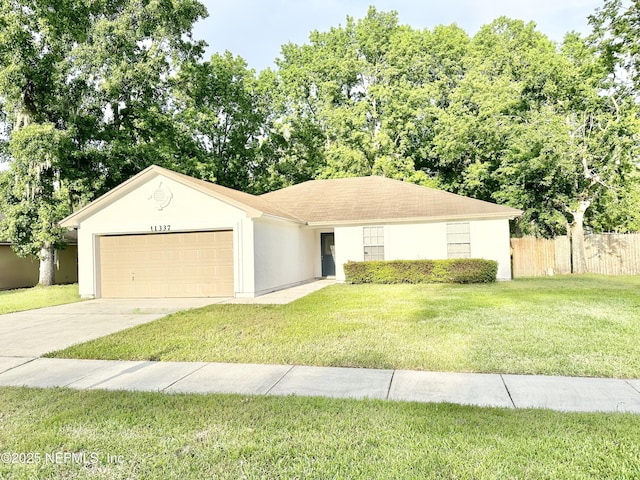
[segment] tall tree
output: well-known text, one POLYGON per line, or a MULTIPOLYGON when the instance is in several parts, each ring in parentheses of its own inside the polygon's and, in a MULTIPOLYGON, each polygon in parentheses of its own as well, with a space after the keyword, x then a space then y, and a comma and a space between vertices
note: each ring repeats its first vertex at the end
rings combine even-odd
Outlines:
POLYGON ((72 22, 71 17, 84 18, 88 14, 83 4, 64 5, 60 2, 15 2, 3 0, 0 4, 0 28, 3 33, 0 37, 0 96, 5 118, 11 126, 11 137, 7 151, 11 160, 11 184, 2 190, 4 209, 4 236, 14 244, 14 249, 20 254, 36 253, 41 260, 40 281, 44 284, 52 283, 53 249, 56 244, 55 213, 61 214, 57 208, 49 204, 60 181, 59 169, 65 163, 61 157, 65 151, 60 146, 62 138, 69 138, 70 123, 59 115, 66 106, 75 105, 75 93, 82 89, 82 81, 72 75, 72 68, 69 60, 72 46, 87 33, 82 22, 72 22), (50 235, 44 232, 49 227, 50 235))
POLYGON ((85 2, 68 2, 64 0, 0 0, 0 104, 11 128, 8 153, 16 188, 25 188, 22 192, 4 189, 8 210, 3 225, 19 253, 38 251, 41 262, 41 279, 44 284, 51 278, 44 273, 52 270, 53 250, 60 240, 55 224, 66 211, 88 201, 97 194, 154 161, 177 162, 181 143, 169 120, 166 87, 177 62, 201 53, 202 45, 190 40, 190 29, 195 20, 206 14, 206 9, 195 0, 164 1, 128 0, 85 2), (42 201, 68 205, 66 209, 53 207, 49 210, 42 208, 42 201))
POLYGON ((263 188, 262 181, 268 174, 268 161, 262 153, 262 147, 268 108, 268 103, 259 87, 255 72, 249 69, 245 61, 228 52, 224 55, 214 54, 208 62, 198 63, 184 63, 174 82, 174 94, 176 101, 175 120, 189 133, 194 145, 194 175, 239 190, 260 193, 263 188))
POLYGON ((14 250, 21 256, 34 255, 40 259, 39 283, 43 285, 50 285, 54 283, 55 276, 54 263, 54 251, 65 245, 62 240, 63 230, 58 225, 59 220, 70 213, 69 194, 60 175, 72 146, 65 131, 55 129, 54 124, 40 124, 32 123, 14 133, 9 146, 9 152, 13 160, 0 189, 3 200, 3 210, 6 238, 13 240, 14 250))
POLYGON ((449 190, 522 208, 526 212, 519 220, 520 230, 548 236, 571 233, 573 249, 574 269, 578 273, 584 269, 584 228, 589 223, 605 229, 610 204, 634 189, 638 139, 637 104, 626 94, 605 90, 607 73, 602 57, 576 34, 568 35, 560 50, 531 23, 501 18, 482 28, 472 40, 463 78, 451 94, 451 101, 440 113, 433 151, 433 169, 440 184, 449 190))
POLYGON ((512 205, 526 211, 519 223, 520 230, 550 236, 569 232, 572 237, 574 269, 577 273, 584 269, 584 229, 589 223, 606 224, 600 217, 607 208, 604 200, 614 201, 632 188, 638 141, 637 109, 630 97, 614 93, 605 94, 602 81, 606 74, 602 60, 586 42, 575 34, 568 35, 561 51, 531 24, 502 18, 485 27, 473 38, 465 76, 453 93, 450 105, 442 110, 433 152, 439 182, 449 190, 512 205))
POLYGON ((635 0, 605 0, 603 7, 597 9, 595 13, 588 18, 593 30, 590 36, 591 44, 596 47, 610 75, 609 79, 611 83, 619 88, 634 89, 636 97, 640 91, 640 3, 635 0))
POLYGON ((590 218, 605 224, 600 217, 617 198, 623 197, 633 188, 632 183, 640 139, 638 122, 629 108, 615 107, 611 99, 603 98, 598 104, 581 111, 566 110, 561 107, 546 106, 528 116, 526 127, 519 130, 495 175, 500 181, 502 188, 494 194, 495 198, 526 208, 527 218, 559 233, 565 230, 571 235, 573 273, 582 273, 585 268, 584 237, 586 224, 592 223, 590 218))
POLYGON ((472 39, 467 55, 463 58, 464 68, 463 77, 451 91, 449 103, 440 109, 431 155, 433 164, 440 185, 449 190, 487 200, 494 200, 493 195, 502 188, 492 174, 499 167, 519 124, 523 122, 526 115, 541 105, 555 102, 559 95, 567 95, 558 91, 558 62, 555 45, 544 35, 537 31, 534 24, 502 17, 483 27, 472 39))
POLYGON ((459 76, 458 61, 464 54, 468 39, 465 33, 457 27, 440 27, 433 31, 417 31, 399 24, 397 13, 378 12, 373 6, 365 18, 358 21, 348 18, 346 25, 323 32, 312 32, 309 44, 300 46, 290 44, 283 47, 283 57, 278 63, 278 84, 283 94, 279 124, 284 136, 294 141, 304 139, 306 149, 295 149, 296 154, 308 152, 308 160, 305 164, 315 167, 314 176, 331 177, 378 174, 420 182, 428 182, 428 177, 422 170, 433 130, 435 106, 446 103, 450 86, 455 84, 459 76))

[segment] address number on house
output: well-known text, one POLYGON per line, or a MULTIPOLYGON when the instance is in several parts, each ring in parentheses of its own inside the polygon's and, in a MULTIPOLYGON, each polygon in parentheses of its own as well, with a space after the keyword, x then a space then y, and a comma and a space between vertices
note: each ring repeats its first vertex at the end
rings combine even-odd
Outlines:
POLYGON ((171 230, 170 225, 153 225, 150 227, 151 231, 152 232, 167 232, 171 230))

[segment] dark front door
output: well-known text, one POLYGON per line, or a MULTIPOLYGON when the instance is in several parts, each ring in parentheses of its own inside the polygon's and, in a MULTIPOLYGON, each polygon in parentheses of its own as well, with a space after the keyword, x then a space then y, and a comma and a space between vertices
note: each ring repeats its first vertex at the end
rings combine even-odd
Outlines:
POLYGON ((321 233, 321 243, 322 265, 322 277, 335 276, 335 266, 334 253, 335 249, 334 244, 334 233, 321 233))

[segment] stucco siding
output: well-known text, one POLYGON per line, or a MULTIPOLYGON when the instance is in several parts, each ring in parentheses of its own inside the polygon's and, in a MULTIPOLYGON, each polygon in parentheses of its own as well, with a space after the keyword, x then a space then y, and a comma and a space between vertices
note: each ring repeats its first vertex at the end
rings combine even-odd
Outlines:
POLYGON ((498 271, 497 276, 498 280, 508 280, 512 279, 511 270, 510 233, 509 220, 486 220, 470 222, 471 254, 472 258, 482 258, 490 260, 494 260, 498 262, 498 271))
POLYGON ((276 220, 254 219, 254 251, 255 295, 259 295, 290 285, 310 280, 316 277, 315 272, 314 257, 320 255, 320 249, 316 250, 315 232, 296 224, 276 220))
POLYGON ((0 290, 31 287, 37 284, 38 280, 39 261, 33 257, 20 258, 16 254, 9 245, 0 245, 0 290))
MULTIPOLYGON (((411 259, 440 259, 447 258, 446 233, 445 224, 433 223, 429 224, 408 224, 384 225, 384 254, 385 260, 411 259)), ((364 257, 363 232, 363 227, 367 225, 359 226, 336 227, 335 231, 336 241, 336 281, 345 281, 343 264, 349 261, 363 261, 364 257)))
POLYGON ((242 210, 217 200, 172 180, 159 176, 130 192, 83 221, 82 227, 98 232, 107 228, 109 232, 138 233, 151 233, 151 227, 169 225, 171 231, 185 231, 197 229, 212 223, 222 226, 231 226, 237 222, 238 218, 246 216, 242 210), (171 194, 171 201, 162 208, 153 200, 154 191, 159 188, 168 188, 171 194))
POLYGON ((98 274, 94 264, 94 254, 99 254, 94 245, 94 238, 91 231, 80 228, 78 232, 78 275, 79 293, 82 298, 92 298, 98 295, 96 288, 96 282, 94 276, 98 274))
POLYGON ((183 232, 213 230, 234 230, 234 286, 235 292, 253 291, 253 266, 250 260, 253 254, 253 236, 252 220, 240 209, 204 194, 166 177, 158 176, 107 205, 83 221, 78 229, 79 285, 80 295, 84 297, 100 296, 99 285, 100 272, 99 265, 98 237, 102 235, 125 234, 161 234, 165 232, 183 232), (170 195, 170 201, 165 205, 161 205, 154 197, 154 192, 161 188, 170 195))
POLYGON ((385 226, 385 259, 390 260, 425 259, 447 259, 446 224, 442 223, 424 223, 422 224, 407 224, 391 225, 385 226))
MULTIPOLYGON (((439 259, 447 259, 447 230, 446 223, 437 223, 405 224, 384 225, 384 252, 385 260, 439 259)), ((502 281, 511 279, 510 245, 509 240, 509 220, 475 220, 469 222, 471 257, 498 261, 498 271, 497 278, 502 281)), ((360 261, 364 260, 363 231, 363 226, 335 227, 336 247, 336 278, 339 282, 345 280, 343 265, 348 261, 360 261)))
POLYGON ((76 245, 69 245, 62 250, 58 250, 56 254, 55 284, 67 284, 76 283, 78 280, 78 262, 77 264, 78 253, 76 245))

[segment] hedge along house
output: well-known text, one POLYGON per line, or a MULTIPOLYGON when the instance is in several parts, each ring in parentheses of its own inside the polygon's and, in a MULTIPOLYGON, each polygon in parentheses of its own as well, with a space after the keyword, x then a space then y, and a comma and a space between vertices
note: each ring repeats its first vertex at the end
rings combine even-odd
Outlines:
POLYGON ((498 261, 498 279, 511 279, 509 229, 509 220, 521 214, 519 210, 382 177, 366 177, 310 181, 260 196, 252 195, 193 178, 156 166, 152 166, 60 222, 63 226, 78 229, 79 287, 82 297, 181 297, 222 296, 253 297, 322 277, 335 277, 337 281, 344 281, 343 264, 349 261, 405 259, 485 258, 498 261))

